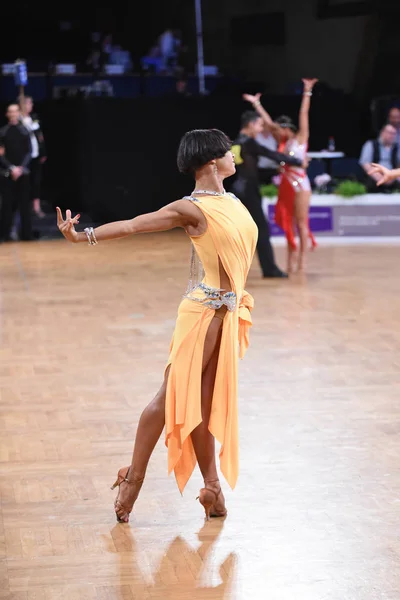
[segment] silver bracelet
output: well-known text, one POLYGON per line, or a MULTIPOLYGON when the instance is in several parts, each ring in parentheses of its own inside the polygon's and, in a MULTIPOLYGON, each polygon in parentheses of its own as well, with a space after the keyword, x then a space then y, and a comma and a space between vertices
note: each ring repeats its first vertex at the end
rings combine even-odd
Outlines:
POLYGON ((95 235, 93 227, 89 227, 84 229, 84 233, 86 234, 88 240, 88 244, 91 245, 95 245, 98 243, 95 235))
POLYGON ((304 90, 303 95, 311 96, 313 95, 311 91, 305 91, 304 90))

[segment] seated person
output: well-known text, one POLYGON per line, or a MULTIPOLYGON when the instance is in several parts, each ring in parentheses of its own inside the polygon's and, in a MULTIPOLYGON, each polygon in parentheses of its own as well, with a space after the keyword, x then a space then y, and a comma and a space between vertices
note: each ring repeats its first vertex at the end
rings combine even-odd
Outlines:
POLYGON ((387 120, 388 124, 392 125, 396 130, 396 142, 398 146, 398 150, 400 151, 400 110, 397 106, 393 106, 389 111, 387 120))
POLYGON ((153 71, 158 74, 162 72, 163 68, 163 60, 159 46, 155 44, 150 50, 147 55, 141 58, 141 63, 143 70, 149 70, 153 71))
POLYGON ((130 52, 122 49, 120 45, 113 46, 109 55, 109 65, 118 65, 123 67, 125 73, 131 72, 133 68, 132 60, 131 59, 130 52))
MULTIPOLYGON (((362 147, 359 163, 364 170, 366 175, 366 184, 369 192, 378 192, 376 174, 370 174, 372 163, 380 164, 388 169, 396 169, 398 164, 398 147, 396 141, 396 130, 392 125, 388 124, 381 129, 379 138, 375 140, 368 140, 362 147)), ((381 191, 391 191, 399 186, 397 181, 396 181, 381 187, 381 191)))

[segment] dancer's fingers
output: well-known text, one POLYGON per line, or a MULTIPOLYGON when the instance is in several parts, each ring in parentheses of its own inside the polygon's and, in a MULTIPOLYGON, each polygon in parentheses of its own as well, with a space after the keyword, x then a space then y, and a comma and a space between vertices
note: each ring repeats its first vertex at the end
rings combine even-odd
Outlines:
POLYGON ((56 207, 57 219, 57 225, 60 226, 63 222, 63 218, 61 210, 59 207, 56 207))

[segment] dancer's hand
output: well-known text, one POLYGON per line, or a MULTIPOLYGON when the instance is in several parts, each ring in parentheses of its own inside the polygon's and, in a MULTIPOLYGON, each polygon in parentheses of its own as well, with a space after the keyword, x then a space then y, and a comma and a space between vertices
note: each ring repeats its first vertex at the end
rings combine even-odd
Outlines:
POLYGON ((396 179, 396 175, 389 169, 379 164, 373 163, 372 162, 371 167, 368 171, 368 175, 374 178, 377 182, 377 186, 381 186, 381 185, 389 183, 396 179))
POLYGON ((310 79, 304 78, 306 79, 302 79, 302 81, 304 85, 304 90, 309 92, 312 91, 312 90, 314 86, 318 81, 318 79, 314 78, 315 79, 310 79))
POLYGON ((69 210, 66 211, 66 218, 64 221, 61 209, 57 206, 57 224, 60 231, 67 240, 73 243, 78 243, 78 232, 75 231, 74 225, 79 223, 80 214, 78 214, 73 218, 71 218, 71 211, 69 210))
POLYGON ((243 99, 248 102, 254 105, 255 104, 259 102, 262 94, 260 93, 258 93, 254 95, 247 94, 243 94, 243 99))

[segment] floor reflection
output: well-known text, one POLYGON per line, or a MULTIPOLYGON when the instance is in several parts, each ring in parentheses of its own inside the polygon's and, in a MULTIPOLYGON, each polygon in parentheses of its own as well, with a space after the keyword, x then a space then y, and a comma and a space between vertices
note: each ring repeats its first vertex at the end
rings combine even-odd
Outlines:
POLYGON ((235 590, 236 572, 238 560, 236 554, 231 552, 219 564, 215 555, 215 547, 225 523, 216 520, 205 524, 197 534, 200 545, 194 548, 184 539, 178 535, 168 546, 160 559, 159 550, 161 543, 146 545, 139 544, 130 526, 116 526, 111 533, 118 552, 120 587, 130 586, 134 598, 168 600, 232 600, 236 599, 235 590))

